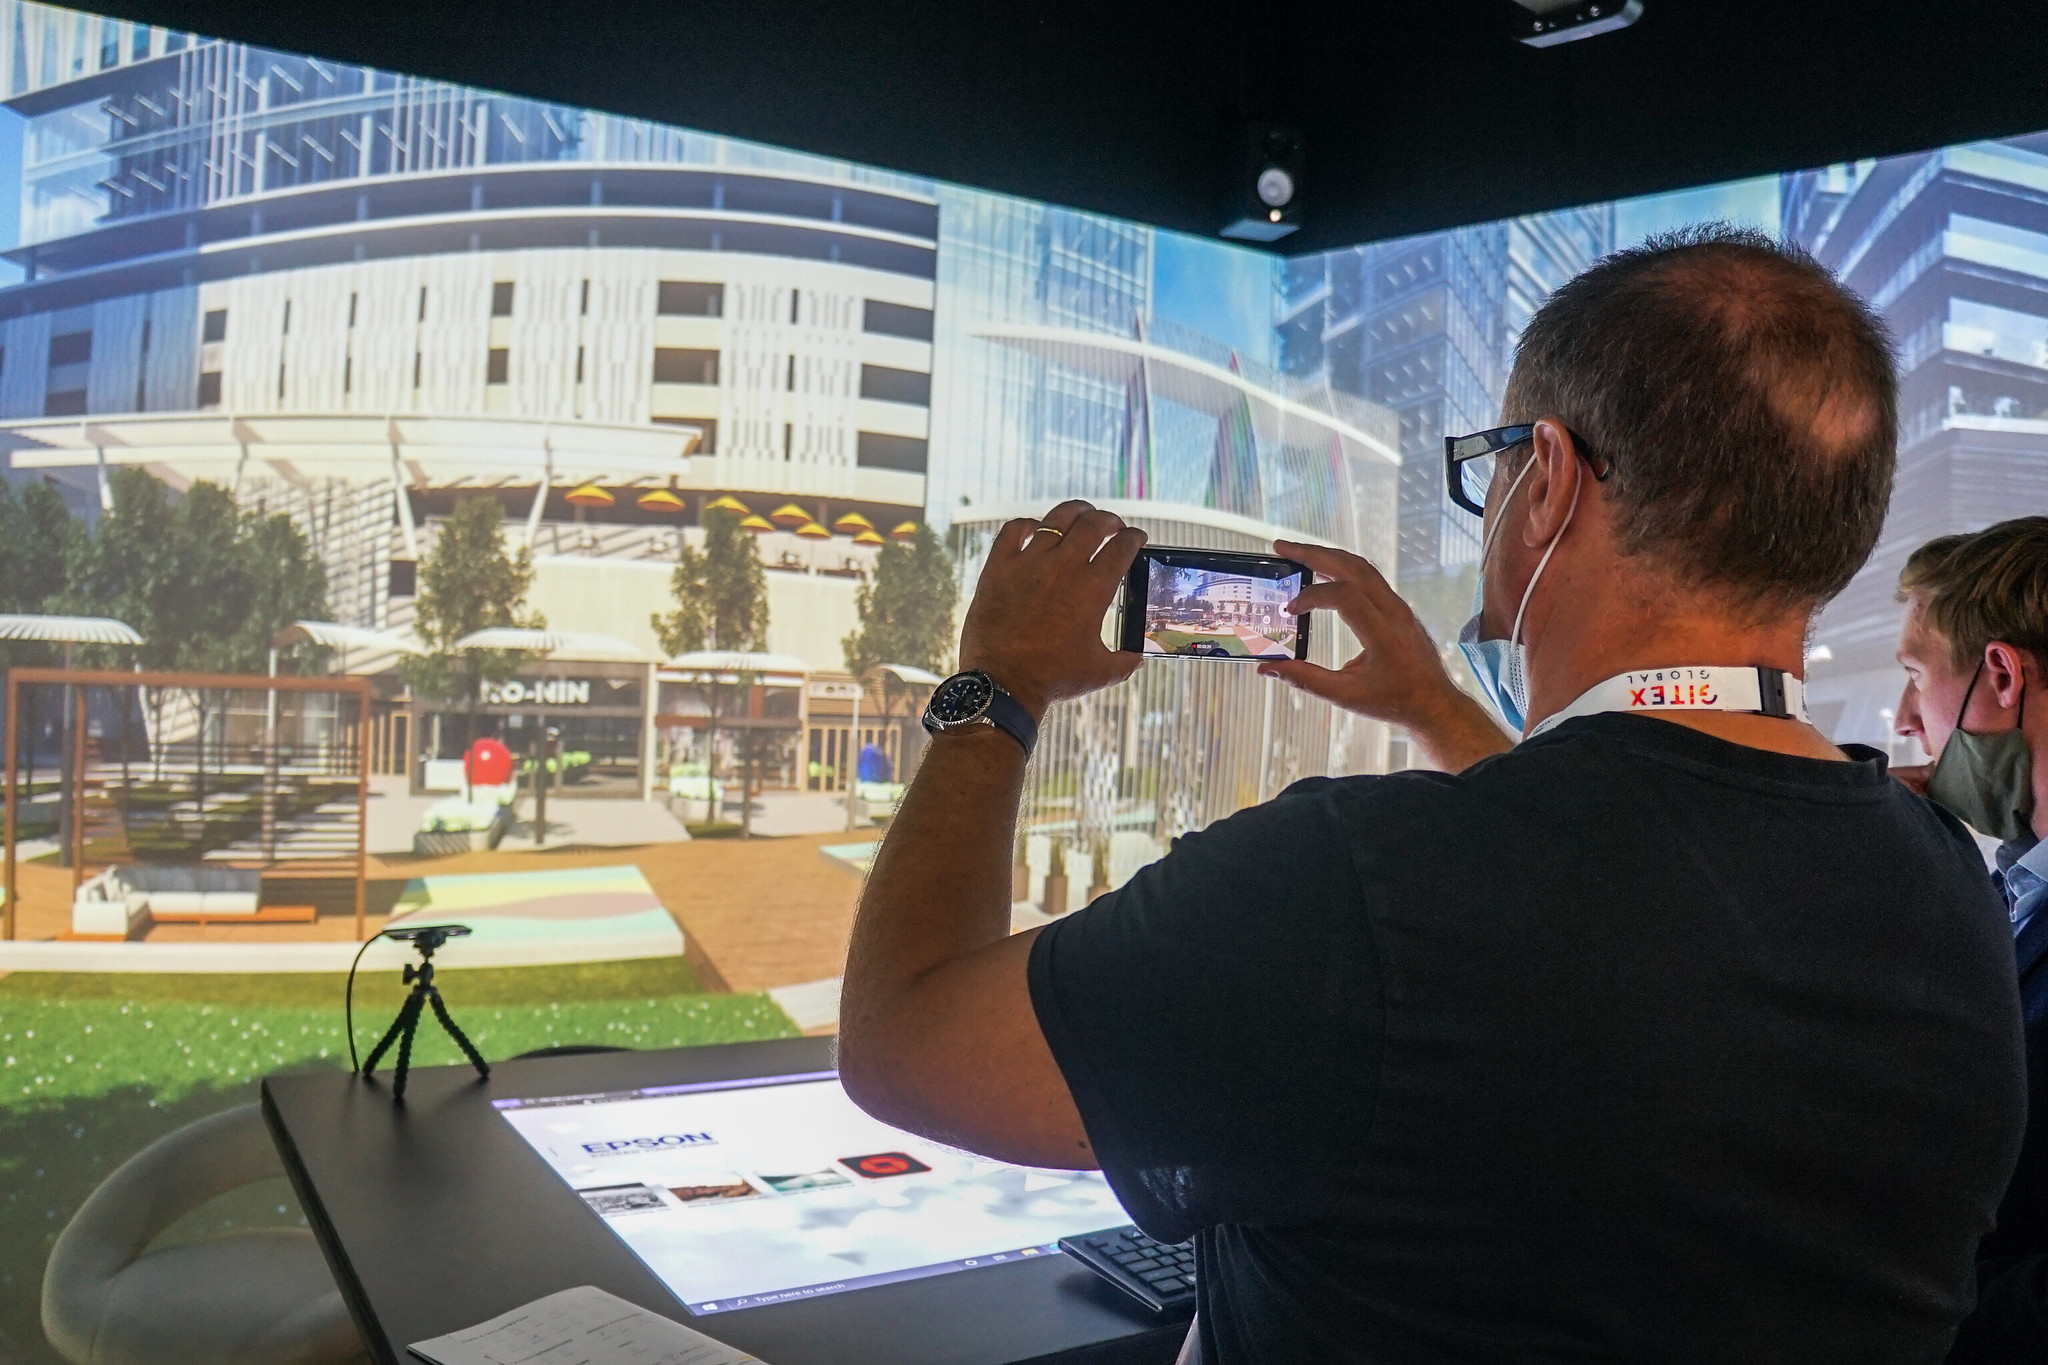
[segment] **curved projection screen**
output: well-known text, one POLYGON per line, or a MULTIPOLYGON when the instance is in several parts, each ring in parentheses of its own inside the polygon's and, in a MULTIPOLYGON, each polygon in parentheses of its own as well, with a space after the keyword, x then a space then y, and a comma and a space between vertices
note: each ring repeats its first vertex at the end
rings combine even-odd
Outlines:
MULTIPOLYGON (((255 1074, 344 1058, 336 983, 361 934, 401 920, 461 919, 476 931, 441 954, 450 1003, 492 1057, 555 1041, 669 1045, 828 1030, 858 881, 923 749, 917 721, 995 527, 1074 495, 1110 505, 1165 545, 1262 552, 1277 535, 1368 554, 1446 640, 1469 609, 1478 529, 1441 491, 1440 436, 1493 425, 1518 331, 1552 288, 1612 248, 1703 218, 1745 221, 1802 243, 1883 311, 1899 341, 1903 423, 1899 492, 1877 557, 1820 622, 1808 698, 1837 737, 1884 743, 1896 691, 1891 584, 1908 548, 2048 499, 2048 133, 1540 215, 1289 260, 1056 207, 644 122, 8 0, 0 8, 0 613, 114 617, 144 643, 73 647, 77 665, 255 676, 277 671, 359 680, 336 692, 27 686, 16 709, 21 827, 0 983, 0 1150, 70 1152, 33 1177, 0 1162, 0 1332, 30 1341, 46 1242, 103 1172, 158 1131, 241 1098, 255 1074)), ((1231 667, 1154 662, 1122 686, 1054 711, 1031 771, 1012 888, 1020 927, 1085 906, 1188 832, 1315 773, 1388 771, 1411 761, 1404 740, 1231 667)), ((397 951, 376 948, 357 1016, 366 1045, 396 1002, 397 951)), ((65 645, 4 643, 0 665, 59 665, 65 645)), ((1352 646, 1338 627, 1313 631, 1311 657, 1331 663, 1352 646)))

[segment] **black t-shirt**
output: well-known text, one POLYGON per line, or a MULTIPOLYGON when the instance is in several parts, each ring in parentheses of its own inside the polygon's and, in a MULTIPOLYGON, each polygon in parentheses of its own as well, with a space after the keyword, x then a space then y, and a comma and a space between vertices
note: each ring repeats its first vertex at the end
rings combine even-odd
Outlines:
POLYGON ((1029 962, 1032 1001, 1106 1175, 1136 1222, 1156 1238, 1197 1240, 1204 1365, 1315 1362, 1938 1362, 1971 1300, 1973 1254, 2011 1173, 2024 1123, 2023 1055, 2010 932, 1974 846, 1955 820, 1888 779, 1874 750, 1834 763, 1747 749, 1656 718, 1610 714, 1575 720, 1456 776, 1428 773, 1310 781, 1178 842, 1124 888, 1044 930, 1029 962))

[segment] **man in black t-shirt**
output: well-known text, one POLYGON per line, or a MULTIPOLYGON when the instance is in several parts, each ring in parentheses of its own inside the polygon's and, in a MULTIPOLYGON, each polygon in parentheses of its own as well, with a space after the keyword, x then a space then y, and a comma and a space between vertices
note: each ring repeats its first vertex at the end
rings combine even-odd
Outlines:
POLYGON ((1558 291, 1524 330, 1499 429, 1449 442, 1450 498, 1483 516, 1482 605, 1460 641, 1518 744, 1450 683, 1425 632, 1370 565, 1337 549, 1281 543, 1320 574, 1293 607, 1335 611, 1364 647, 1346 666, 1259 665, 1288 684, 1407 729, 1440 771, 1314 781, 1185 838, 1123 888, 1036 932, 1008 935, 1010 854, 1031 726, 1048 705, 1129 676, 1141 659, 1103 647, 1098 625, 1144 534, 1081 502, 1005 527, 989 553, 962 636, 963 677, 934 699, 940 727, 865 886, 845 974, 840 1057, 848 1093, 888 1122, 1009 1161, 1103 1170, 1136 1221, 1155 1237, 1196 1239, 1202 1362, 1937 1362, 1970 1304, 1972 1255, 2011 1172, 2024 1119, 2020 1021, 2005 919, 1960 824, 1888 778, 1874 751, 1836 748, 1804 721, 1803 642, 1811 616, 1868 557, 1889 496, 1896 434, 1895 385, 1882 325, 1814 263, 1752 234, 1711 228, 1617 254, 1558 291))

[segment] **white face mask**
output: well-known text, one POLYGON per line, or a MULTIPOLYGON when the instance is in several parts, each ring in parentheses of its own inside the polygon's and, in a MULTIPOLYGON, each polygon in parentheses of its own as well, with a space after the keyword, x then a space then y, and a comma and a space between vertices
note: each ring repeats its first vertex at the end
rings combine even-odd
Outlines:
POLYGON ((1577 494, 1557 532, 1547 545, 1521 598, 1508 639, 1484 640, 1479 638, 1484 603, 1485 573, 1492 546, 1507 521, 1511 499, 1537 461, 1533 450, 1507 491, 1500 516, 1483 541, 1474 596, 1473 613, 1456 640, 1495 710, 1518 736, 1525 731, 1528 706, 1527 648, 1521 637, 1523 618, 1535 587, 1576 511, 1577 494))

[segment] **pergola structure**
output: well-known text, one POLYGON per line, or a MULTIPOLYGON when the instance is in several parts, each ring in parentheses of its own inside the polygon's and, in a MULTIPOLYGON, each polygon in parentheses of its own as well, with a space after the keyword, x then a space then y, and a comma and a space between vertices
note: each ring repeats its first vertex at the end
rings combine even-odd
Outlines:
MULTIPOLYGON (((88 852, 86 798, 89 788, 120 780, 111 797, 120 816, 103 846, 125 850, 129 862, 140 862, 135 836, 138 819, 159 829, 196 822, 200 834, 185 843, 207 866, 254 868, 271 877, 324 878, 352 876, 356 937, 365 933, 369 681, 362 678, 268 677, 136 671, 18 668, 8 671, 4 772, 4 909, 0 909, 0 938, 16 938, 20 903, 16 852, 24 797, 18 777, 21 754, 20 696, 26 686, 62 686, 67 697, 68 799, 74 812, 67 834, 73 896, 86 879, 88 852), (254 746, 256 763, 229 764, 226 735, 212 745, 221 771, 208 773, 208 739, 202 726, 189 764, 168 753, 172 746, 162 733, 144 736, 146 759, 133 763, 125 746, 116 757, 94 760, 88 749, 88 698, 93 689, 224 694, 263 693, 271 717, 279 694, 327 694, 354 699, 354 722, 335 712, 339 744, 322 743, 314 760, 295 754, 298 769, 313 761, 324 786, 353 785, 355 798, 345 852, 328 842, 281 855, 273 838, 281 767, 274 719, 254 746), (253 848, 246 839, 218 848, 206 847, 211 830, 205 783, 210 776, 218 779, 213 798, 259 796, 263 835, 253 848), (150 810, 130 810, 131 787, 145 779, 152 784, 150 810), (147 780, 135 771, 146 762, 147 780)), ((111 851, 102 861, 108 865, 122 860, 111 851)))

